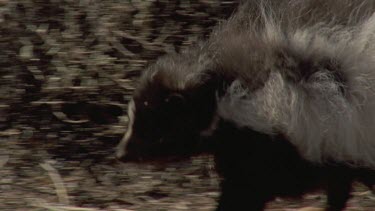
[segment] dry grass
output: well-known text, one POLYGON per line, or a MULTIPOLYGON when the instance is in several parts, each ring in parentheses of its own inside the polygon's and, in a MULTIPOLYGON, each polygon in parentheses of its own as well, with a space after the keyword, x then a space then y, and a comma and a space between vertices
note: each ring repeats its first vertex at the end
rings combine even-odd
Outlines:
MULTIPOLYGON (((82 211, 105 210, 190 210, 205 211, 214 209, 218 195, 218 179, 212 167, 212 157, 198 157, 191 160, 160 167, 116 163, 113 158, 113 149, 126 129, 127 119, 124 112, 140 71, 151 61, 165 52, 182 50, 207 34, 219 18, 228 16, 235 5, 227 1, 207 0, 174 1, 170 0, 127 1, 73 0, 0 0, 0 186, 0 210, 27 210, 38 211, 47 210, 82 211)), ((325 199, 319 195, 311 195, 298 203, 279 200, 269 206, 270 210, 282 210, 286 207, 296 208, 305 205, 321 206, 325 199)), ((374 199, 370 192, 356 195, 351 205, 371 208, 375 206, 374 199)))

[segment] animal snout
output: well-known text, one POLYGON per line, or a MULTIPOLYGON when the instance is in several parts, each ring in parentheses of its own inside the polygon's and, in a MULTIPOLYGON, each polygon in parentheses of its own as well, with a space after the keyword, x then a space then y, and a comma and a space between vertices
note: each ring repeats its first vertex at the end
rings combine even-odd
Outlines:
POLYGON ((120 161, 124 162, 125 160, 126 155, 126 151, 124 147, 117 146, 119 147, 116 148, 115 154, 115 158, 120 161))
POLYGON ((138 143, 133 143, 135 142, 134 140, 124 139, 117 145, 115 153, 115 158, 120 161, 123 162, 129 162, 137 160, 137 158, 139 155, 139 147, 140 147, 138 143))
POLYGON ((124 162, 125 160, 125 159, 127 152, 127 148, 128 142, 127 144, 127 139, 122 139, 120 143, 117 146, 115 150, 115 158, 120 161, 124 162))

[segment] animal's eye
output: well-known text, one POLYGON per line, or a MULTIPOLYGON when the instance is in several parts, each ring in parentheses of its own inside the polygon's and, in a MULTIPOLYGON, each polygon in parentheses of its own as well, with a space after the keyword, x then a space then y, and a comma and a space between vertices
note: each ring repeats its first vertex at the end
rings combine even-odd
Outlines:
POLYGON ((185 100, 185 97, 184 96, 180 94, 174 93, 175 94, 170 94, 169 96, 165 98, 165 102, 169 104, 173 104, 177 105, 184 104, 185 100))
POLYGON ((168 112, 177 112, 183 110, 186 104, 186 100, 184 96, 182 94, 174 93, 172 94, 171 94, 164 99, 164 105, 162 105, 166 108, 164 109, 168 109, 168 112))

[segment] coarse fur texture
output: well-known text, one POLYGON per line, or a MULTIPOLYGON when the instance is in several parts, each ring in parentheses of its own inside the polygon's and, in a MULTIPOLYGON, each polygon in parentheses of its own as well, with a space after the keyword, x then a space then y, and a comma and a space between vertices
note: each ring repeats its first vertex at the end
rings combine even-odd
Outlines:
POLYGON ((171 54, 161 57, 145 71, 129 105, 129 129, 117 149, 117 158, 126 161, 147 161, 179 159, 202 153, 215 153, 218 171, 223 175, 222 192, 218 210, 240 210, 240 206, 246 203, 251 210, 262 210, 266 202, 277 196, 298 196, 310 190, 320 187, 328 191, 328 211, 341 211, 350 195, 351 184, 355 179, 371 187, 375 181, 375 77, 375 0, 250 0, 243 2, 235 14, 215 28, 208 40, 197 44, 184 52, 171 54))
POLYGON ((222 185, 222 193, 217 210, 222 211, 249 210, 254 211, 263 210, 267 202, 277 197, 298 197, 309 191, 315 190, 319 188, 325 190, 327 195, 327 211, 342 211, 346 206, 346 201, 351 197, 350 193, 353 181, 357 180, 367 185, 371 185, 375 178, 375 171, 365 168, 356 168, 336 163, 321 165, 315 164, 302 158, 295 147, 287 141, 283 135, 270 136, 247 128, 239 128, 233 123, 223 120, 218 123, 218 131, 212 137, 217 145, 215 153, 216 163, 218 172, 223 176, 222 185))
POLYGON ((375 20, 374 9, 375 1, 289 1, 250 1, 230 20, 220 26, 208 42, 214 49, 214 57, 218 66, 224 75, 235 74, 235 80, 218 103, 220 117, 234 121, 240 126, 246 126, 270 134, 282 131, 307 160, 321 163, 331 159, 338 161, 375 168, 375 91, 375 20), (248 16, 247 11, 255 5, 259 6, 258 14, 248 16), (270 7, 276 3, 278 7, 270 7), (322 9, 325 15, 320 14, 322 9))

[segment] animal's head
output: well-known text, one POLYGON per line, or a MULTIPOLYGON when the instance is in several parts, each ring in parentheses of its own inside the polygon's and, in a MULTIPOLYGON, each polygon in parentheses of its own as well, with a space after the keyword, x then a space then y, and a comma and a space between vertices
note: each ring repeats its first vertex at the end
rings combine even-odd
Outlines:
POLYGON ((139 85, 135 92, 131 101, 128 106, 129 123, 127 132, 117 147, 116 157, 121 160, 126 161, 143 161, 160 160, 185 157, 197 153, 200 144, 199 142, 201 135, 209 129, 215 118, 217 79, 205 69, 209 67, 206 61, 202 61, 198 58, 193 58, 186 55, 179 55, 175 54, 159 59, 155 64, 147 69, 141 78, 139 85))

